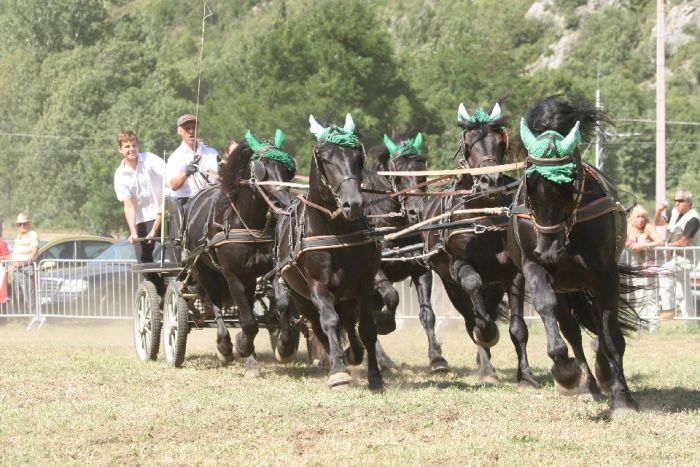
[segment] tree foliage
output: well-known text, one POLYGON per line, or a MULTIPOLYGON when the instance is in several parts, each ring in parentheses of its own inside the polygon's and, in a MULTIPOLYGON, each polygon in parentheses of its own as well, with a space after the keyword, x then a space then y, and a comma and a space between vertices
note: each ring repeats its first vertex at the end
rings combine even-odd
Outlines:
MULTIPOLYGON (((653 198, 655 145, 655 42, 653 32, 654 1, 635 0, 607 9, 579 0, 550 1, 543 15, 528 14, 532 1, 461 0, 442 1, 398 0, 238 0, 209 0, 205 3, 178 0, 141 1, 137 0, 0 0, 0 139, 3 143, 0 162, 6 169, 0 173, 1 217, 8 219, 27 206, 41 228, 78 228, 101 233, 124 231, 123 213, 113 191, 112 176, 121 156, 117 153, 115 136, 121 128, 132 127, 140 136, 142 149, 166 156, 179 144, 174 121, 180 113, 199 112, 202 138, 218 149, 250 128, 259 135, 272 135, 277 127, 287 132, 288 149, 298 157, 301 173, 307 170, 313 138, 308 131, 308 114, 314 114, 320 121, 340 123, 348 112, 354 116, 367 148, 380 142, 382 135, 394 129, 425 133, 432 167, 453 167, 459 132, 455 125, 457 107, 462 101, 470 111, 501 101, 505 114, 511 117, 511 138, 517 137, 516 120, 534 100, 554 93, 593 97, 600 88, 605 109, 615 122, 604 145, 605 171, 619 184, 645 200, 653 198), (534 66, 541 57, 551 58, 558 53, 551 46, 568 37, 560 66, 534 66)), ((667 117, 669 121, 700 122, 700 43, 695 29, 691 40, 667 55, 667 117)), ((667 184, 671 192, 679 185, 698 190, 700 126, 669 124, 667 131, 667 184)), ((595 149, 585 146, 584 157, 592 162, 595 149)))

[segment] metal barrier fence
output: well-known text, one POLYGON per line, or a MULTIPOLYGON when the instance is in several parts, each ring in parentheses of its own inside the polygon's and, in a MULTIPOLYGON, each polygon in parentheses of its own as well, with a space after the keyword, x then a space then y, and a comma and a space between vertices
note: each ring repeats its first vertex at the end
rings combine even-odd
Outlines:
POLYGON ((5 302, 0 304, 0 317, 33 317, 30 327, 37 321, 40 326, 48 317, 103 319, 129 319, 133 316, 134 299, 141 277, 132 271, 133 260, 43 260, 36 266, 13 267, 11 261, 3 261, 0 265, 6 271, 7 289, 7 297, 5 302))
MULTIPOLYGON (((10 261, 0 261, 0 284, 6 283, 8 295, 3 303, 3 293, 0 287, 0 317, 29 317, 34 322, 44 323, 45 319, 54 317, 96 319, 129 319, 133 316, 135 294, 141 279, 140 275, 132 272, 133 260, 44 260, 33 267, 15 268, 10 261)), ((653 250, 653 256, 643 265, 657 273, 657 278, 636 279, 645 282, 647 290, 636 292, 640 315, 653 323, 661 319, 698 320, 698 301, 700 297, 700 247, 673 248, 664 247, 653 250)), ((434 273, 432 291, 432 306, 436 316, 438 326, 457 320, 461 326, 462 318, 450 302, 439 278, 434 273)), ((416 293, 409 280, 395 284, 401 298, 397 313, 397 325, 401 326, 405 322, 418 319, 420 309, 416 293)), ((525 319, 540 319, 530 305, 526 304, 525 319)), ((627 264, 632 257, 626 250, 621 261, 627 264)))

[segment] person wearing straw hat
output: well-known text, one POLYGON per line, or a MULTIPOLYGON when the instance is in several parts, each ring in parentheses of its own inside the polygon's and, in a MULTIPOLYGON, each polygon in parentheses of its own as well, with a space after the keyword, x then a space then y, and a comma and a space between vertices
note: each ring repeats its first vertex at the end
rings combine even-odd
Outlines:
MULTIPOLYGON (((151 241, 138 241, 139 238, 160 237, 161 207, 163 196, 165 165, 164 160, 149 152, 139 152, 139 142, 136 133, 129 129, 122 129, 117 137, 118 149, 123 158, 114 174, 114 187, 118 200, 123 203, 125 218, 130 232, 128 240, 134 247, 137 259, 141 263, 150 263, 154 262, 153 253, 156 244, 151 241)), ((156 286, 159 293, 164 292, 164 284, 162 278, 155 274, 146 275, 156 286)))
POLYGON ((38 253, 39 238, 37 233, 31 230, 31 220, 26 213, 20 213, 17 218, 16 223, 18 230, 18 234, 15 240, 12 256, 14 271, 12 279, 14 301, 18 305, 24 305, 27 311, 32 311, 34 304, 34 296, 35 292, 34 283, 34 262, 38 253))
POLYGON ((177 131, 182 140, 181 145, 172 153, 167 162, 166 169, 166 180, 173 195, 182 206, 200 190, 218 182, 219 155, 216 150, 204 144, 201 140, 197 140, 198 130, 198 121, 196 116, 191 114, 185 114, 177 119, 177 131))

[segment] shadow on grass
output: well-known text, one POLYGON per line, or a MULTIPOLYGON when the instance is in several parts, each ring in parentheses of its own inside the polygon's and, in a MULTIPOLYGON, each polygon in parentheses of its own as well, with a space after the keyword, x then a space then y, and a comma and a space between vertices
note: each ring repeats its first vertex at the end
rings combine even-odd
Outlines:
POLYGON ((659 388, 647 387, 633 392, 633 395, 639 403, 642 411, 651 412, 676 413, 691 410, 696 410, 700 409, 700 390, 685 388, 686 387, 659 388))

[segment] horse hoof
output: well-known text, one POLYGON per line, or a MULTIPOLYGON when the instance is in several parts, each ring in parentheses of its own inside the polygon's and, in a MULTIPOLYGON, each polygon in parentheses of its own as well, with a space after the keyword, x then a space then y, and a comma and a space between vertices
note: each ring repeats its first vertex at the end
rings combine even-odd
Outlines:
POLYGON ((284 356, 280 354, 278 349, 276 347, 275 349, 275 356, 276 360, 280 363, 285 364, 292 362, 296 359, 297 352, 293 352, 288 356, 284 356))
POLYGON ((247 338, 245 337, 242 332, 237 333, 235 338, 236 344, 233 348, 233 351, 237 358, 246 358, 254 353, 254 349, 253 345, 245 345, 242 341, 247 338), (250 347, 249 349, 246 347, 250 347))
POLYGON ((497 327, 494 325, 495 332, 494 336, 490 339, 485 339, 482 332, 478 328, 474 330, 474 342, 479 346, 485 348, 490 348, 496 345, 500 338, 500 333, 497 327))
POLYGON ((479 383, 486 386, 497 386, 501 384, 500 379, 495 375, 485 375, 479 377, 479 383))
POLYGON ((580 365, 575 359, 571 358, 553 366, 551 372, 553 376, 555 389, 562 395, 567 396, 573 396, 587 392, 586 385, 586 379, 580 365))
POLYGON ((352 381, 352 376, 347 372, 339 372, 333 374, 329 376, 328 381, 328 386, 332 388, 337 388, 335 387, 340 386, 349 385, 352 381))
POLYGON ((434 374, 437 373, 448 373, 450 370, 449 366, 446 360, 441 357, 439 357, 432 360, 430 367, 430 372, 434 374))
POLYGON ((234 351, 227 355, 221 352, 221 351, 218 347, 216 353, 216 354, 219 361, 224 365, 229 363, 235 359, 235 356, 234 351))

